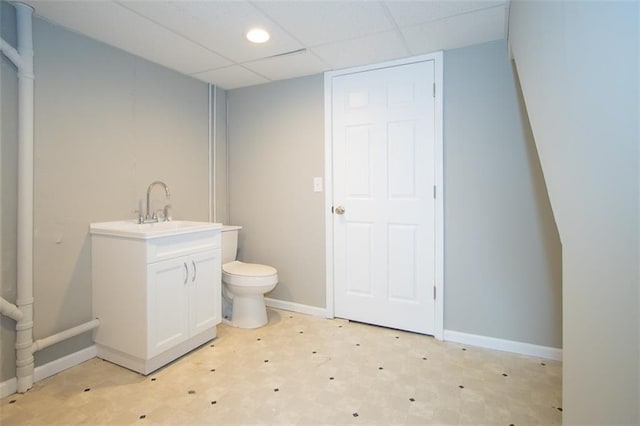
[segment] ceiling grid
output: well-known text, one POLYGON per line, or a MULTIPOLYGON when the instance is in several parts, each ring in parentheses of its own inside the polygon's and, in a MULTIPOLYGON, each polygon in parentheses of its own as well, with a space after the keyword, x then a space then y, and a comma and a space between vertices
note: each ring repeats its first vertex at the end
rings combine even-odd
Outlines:
POLYGON ((74 0, 68 1, 26 0, 35 10, 36 16, 73 31, 222 88, 230 89, 396 59, 441 50, 463 47, 506 37, 508 0, 340 1, 187 1, 183 0, 157 1, 140 0, 98 1, 74 0), (259 45, 248 42, 244 35, 252 27, 260 27, 271 33, 270 41, 259 45))

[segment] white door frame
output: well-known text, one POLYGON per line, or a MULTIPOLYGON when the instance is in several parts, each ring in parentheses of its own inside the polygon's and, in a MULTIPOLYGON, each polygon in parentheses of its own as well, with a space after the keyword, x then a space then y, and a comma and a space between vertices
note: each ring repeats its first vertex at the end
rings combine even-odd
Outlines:
POLYGON ((325 167, 325 207, 326 277, 326 318, 334 318, 334 286, 333 215, 332 211, 333 199, 333 154, 332 131, 332 79, 337 76, 414 63, 433 60, 435 68, 435 178, 436 185, 435 218, 435 288, 436 288, 434 337, 443 341, 444 327, 444 241, 443 234, 444 230, 443 201, 444 188, 443 175, 443 55, 441 51, 428 54, 381 63, 328 72, 324 74, 325 147, 324 151, 325 167))

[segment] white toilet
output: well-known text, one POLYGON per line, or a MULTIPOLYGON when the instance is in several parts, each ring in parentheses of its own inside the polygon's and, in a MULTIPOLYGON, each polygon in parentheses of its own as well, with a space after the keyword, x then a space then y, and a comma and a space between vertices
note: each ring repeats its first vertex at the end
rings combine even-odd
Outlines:
POLYGON ((268 320, 264 298, 264 294, 274 289, 278 282, 277 269, 267 265, 244 263, 236 260, 238 239, 238 233, 242 226, 222 226, 222 254, 223 316, 229 325, 242 328, 257 328, 267 324, 268 320))

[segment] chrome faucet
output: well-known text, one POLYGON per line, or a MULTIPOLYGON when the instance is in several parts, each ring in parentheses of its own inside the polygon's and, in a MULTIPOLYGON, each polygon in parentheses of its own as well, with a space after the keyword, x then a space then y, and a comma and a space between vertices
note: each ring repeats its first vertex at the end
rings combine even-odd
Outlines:
MULTIPOLYGON (((146 214, 144 219, 144 223, 158 222, 158 217, 155 211, 152 213, 150 210, 150 194, 154 186, 159 185, 163 186, 165 191, 166 197, 170 199, 170 194, 168 186, 164 182, 158 181, 154 181, 149 185, 146 196, 146 214)), ((167 216, 165 213, 165 221, 167 220, 167 216)))

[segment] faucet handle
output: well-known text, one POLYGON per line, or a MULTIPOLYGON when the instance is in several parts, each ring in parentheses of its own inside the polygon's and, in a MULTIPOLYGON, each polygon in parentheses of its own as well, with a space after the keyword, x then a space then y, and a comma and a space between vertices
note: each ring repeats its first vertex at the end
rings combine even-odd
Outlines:
POLYGON ((172 205, 168 204, 166 206, 165 204, 163 211, 164 217, 164 221, 171 221, 172 219, 170 211, 172 205))
POLYGON ((137 223, 139 224, 143 224, 144 222, 144 215, 141 209, 137 209, 133 210, 133 213, 137 214, 137 223))

